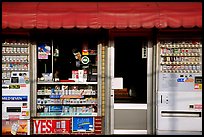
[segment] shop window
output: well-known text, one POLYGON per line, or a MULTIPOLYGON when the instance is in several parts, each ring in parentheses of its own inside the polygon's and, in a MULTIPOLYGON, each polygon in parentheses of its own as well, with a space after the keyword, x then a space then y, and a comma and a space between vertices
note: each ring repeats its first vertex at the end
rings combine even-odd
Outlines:
POLYGON ((97 79, 97 75, 89 75, 89 73, 92 74, 96 73, 97 67, 97 39, 95 40, 90 40, 88 39, 84 40, 80 40, 76 38, 71 38, 67 39, 56 39, 51 42, 40 42, 37 44, 38 52, 38 59, 37 63, 38 73, 38 78, 42 78, 43 77, 43 73, 52 73, 52 77, 53 77, 52 81, 66 80, 70 79, 74 79, 75 71, 78 73, 78 70, 84 70, 87 75, 87 82, 90 81, 96 81, 97 79))

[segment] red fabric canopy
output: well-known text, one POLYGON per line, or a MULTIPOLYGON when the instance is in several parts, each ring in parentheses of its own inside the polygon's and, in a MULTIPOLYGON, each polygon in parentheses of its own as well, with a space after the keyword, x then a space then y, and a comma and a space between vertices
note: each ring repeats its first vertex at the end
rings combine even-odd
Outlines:
POLYGON ((120 28, 154 28, 152 27, 161 28, 165 28, 167 27, 176 28, 180 27, 191 28, 196 26, 202 28, 202 2, 2 2, 2 29, 9 28, 15 29, 18 28, 39 28, 37 29, 50 28, 54 29, 63 28, 71 28, 75 27, 80 28, 115 28, 113 27, 120 28))

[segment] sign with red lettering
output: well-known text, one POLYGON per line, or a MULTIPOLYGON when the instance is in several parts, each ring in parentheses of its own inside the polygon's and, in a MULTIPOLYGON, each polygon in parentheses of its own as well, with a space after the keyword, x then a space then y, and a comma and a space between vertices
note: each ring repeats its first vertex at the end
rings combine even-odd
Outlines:
POLYGON ((43 119, 35 119, 33 120, 34 126, 34 132, 32 133, 37 134, 69 134, 70 132, 70 124, 71 120, 69 119, 45 119, 47 120, 43 119))
POLYGON ((202 109, 202 104, 195 104, 194 107, 196 109, 202 109))

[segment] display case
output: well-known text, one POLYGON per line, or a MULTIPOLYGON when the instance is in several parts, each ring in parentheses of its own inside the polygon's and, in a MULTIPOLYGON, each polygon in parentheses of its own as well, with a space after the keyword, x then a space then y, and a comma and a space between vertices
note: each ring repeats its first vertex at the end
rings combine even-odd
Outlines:
POLYGON ((12 76, 13 72, 22 72, 22 75, 24 71, 25 72, 27 73, 29 70, 29 48, 28 43, 6 43, 6 42, 2 44, 2 83, 7 83, 7 80, 10 80, 12 76))
POLYGON ((200 41, 194 41, 196 42, 188 41, 177 41, 173 42, 169 41, 161 41, 159 42, 160 50, 160 61, 161 68, 160 66, 160 71, 166 73, 201 73, 202 67, 201 63, 202 51, 202 45, 200 41))
POLYGON ((74 47, 69 50, 63 52, 59 47, 54 45, 50 46, 46 43, 47 44, 39 43, 37 49, 38 47, 38 70, 36 103, 37 117, 56 117, 63 116, 61 117, 76 116, 97 116, 97 107, 98 101, 97 65, 97 50, 93 49, 78 49, 74 47), (49 65, 51 67, 46 67, 49 65), (68 58, 68 60, 65 59, 68 58))
POLYGON ((37 89, 37 116, 43 117, 43 116, 47 117, 49 116, 53 117, 66 116, 66 117, 71 116, 97 116, 97 82, 38 82, 37 89))
POLYGON ((56 42, 40 42, 36 44, 36 61, 34 73, 36 78, 34 89, 35 91, 33 100, 34 102, 35 112, 33 122, 33 128, 34 126, 33 134, 97 134, 101 134, 101 119, 100 108, 101 102, 98 81, 98 59, 97 44, 89 45, 89 48, 81 46, 74 46, 66 47, 62 46, 68 41, 64 41, 64 44, 58 44, 62 41, 56 42), (86 126, 78 127, 76 121, 77 118, 81 120, 82 124, 86 124, 86 126), (52 129, 49 131, 45 131, 42 127, 41 123, 46 124, 46 127, 52 129), (63 125, 64 119, 69 120, 65 124, 66 126, 63 125), (83 122, 85 120, 90 120, 90 124, 83 122), (61 123, 60 126, 56 124, 61 123))

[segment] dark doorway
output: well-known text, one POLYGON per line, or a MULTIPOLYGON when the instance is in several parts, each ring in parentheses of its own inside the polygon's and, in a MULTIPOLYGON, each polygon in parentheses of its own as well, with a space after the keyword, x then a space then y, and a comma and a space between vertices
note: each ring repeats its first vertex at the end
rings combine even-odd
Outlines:
POLYGON ((115 77, 122 77, 123 79, 123 89, 117 90, 115 90, 115 103, 147 103, 147 60, 146 58, 142 58, 142 48, 143 46, 147 46, 147 41, 145 38, 141 37, 117 37, 113 40, 115 40, 115 77))

